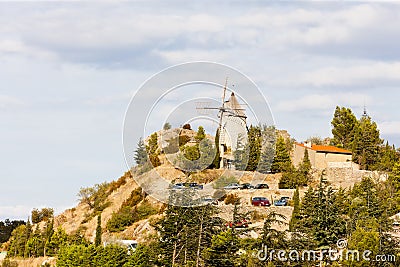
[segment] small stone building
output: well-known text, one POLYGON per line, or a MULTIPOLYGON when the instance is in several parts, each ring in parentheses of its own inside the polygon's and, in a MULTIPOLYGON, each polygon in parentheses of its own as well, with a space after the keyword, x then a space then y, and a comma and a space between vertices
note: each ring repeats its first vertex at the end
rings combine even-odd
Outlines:
POLYGON ((352 152, 350 151, 332 146, 318 145, 314 145, 310 143, 295 143, 293 152, 292 157, 293 165, 297 166, 302 162, 306 148, 308 151, 309 157, 312 167, 318 169, 325 169, 334 165, 342 165, 342 167, 347 167, 352 165, 352 152))

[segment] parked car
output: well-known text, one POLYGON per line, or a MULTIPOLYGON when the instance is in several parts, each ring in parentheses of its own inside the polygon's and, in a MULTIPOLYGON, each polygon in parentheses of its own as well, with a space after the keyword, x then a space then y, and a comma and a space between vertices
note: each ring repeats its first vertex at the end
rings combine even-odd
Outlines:
POLYGON ((231 222, 226 223, 226 227, 233 228, 231 227, 240 228, 247 228, 250 223, 250 222, 245 219, 241 219, 243 220, 239 220, 234 222, 230 221, 231 222))
POLYGON ((203 189, 203 185, 202 184, 192 183, 178 183, 172 186, 173 189, 189 189, 189 188, 202 190, 203 189))
POLYGON ((188 187, 201 190, 203 189, 203 185, 202 184, 198 184, 194 182, 190 183, 188 183, 188 187))
POLYGON ((241 184, 241 189, 254 189, 254 186, 249 183, 243 183, 245 184, 241 184))
POLYGON ((172 189, 186 189, 185 185, 182 183, 178 183, 174 185, 173 184, 172 189))
POLYGON ((271 206, 271 204, 269 200, 265 197, 253 197, 251 200, 251 204, 254 206, 271 206))
POLYGON ((269 189, 269 188, 268 184, 258 184, 253 188, 258 189, 269 189))
POLYGON ((242 186, 239 184, 235 183, 231 183, 224 187, 224 189, 229 190, 233 190, 240 189, 242 186))
POLYGON ((280 199, 275 201, 274 204, 276 206, 287 206, 288 204, 288 202, 289 198, 287 197, 281 197, 280 199))

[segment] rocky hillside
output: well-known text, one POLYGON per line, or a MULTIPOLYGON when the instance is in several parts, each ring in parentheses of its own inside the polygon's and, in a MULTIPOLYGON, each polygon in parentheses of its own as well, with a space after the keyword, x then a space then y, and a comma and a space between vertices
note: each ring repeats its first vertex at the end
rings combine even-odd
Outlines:
MULTIPOLYGON (((122 239, 135 239, 143 243, 150 235, 154 234, 152 223, 162 215, 163 209, 163 204, 152 197, 147 195, 142 201, 146 201, 158 210, 157 214, 152 215, 146 219, 135 222, 124 230, 116 233, 112 233, 106 229, 107 223, 112 217, 114 213, 119 211, 124 204, 130 197, 132 192, 140 187, 135 180, 146 180, 153 176, 155 171, 163 177, 175 182, 183 181, 185 176, 182 172, 174 168, 166 163, 146 173, 134 177, 127 173, 119 180, 126 180, 122 185, 114 190, 107 196, 106 201, 110 204, 102 211, 101 222, 103 230, 103 240, 122 239)), ((271 189, 253 190, 235 190, 231 192, 241 198, 241 208, 250 211, 256 211, 260 217, 254 222, 257 225, 262 223, 262 219, 269 211, 274 210, 278 211, 286 216, 289 221, 293 207, 252 207, 250 201, 251 197, 259 196, 263 196, 273 200, 279 199, 282 196, 292 197, 294 190, 278 190, 278 184, 281 174, 274 174, 264 175, 259 173, 221 170, 206 170, 190 176, 190 180, 205 184, 221 176, 236 177, 240 183, 245 183, 249 182, 258 183, 267 183, 271 189)), ((66 210, 55 218, 55 227, 61 226, 69 234, 80 232, 87 238, 92 241, 94 240, 97 223, 97 216, 90 216, 92 211, 90 207, 87 203, 82 202, 74 208, 66 210)), ((226 205, 221 200, 218 205, 220 212, 220 217, 229 221, 232 215, 232 205, 226 205)))

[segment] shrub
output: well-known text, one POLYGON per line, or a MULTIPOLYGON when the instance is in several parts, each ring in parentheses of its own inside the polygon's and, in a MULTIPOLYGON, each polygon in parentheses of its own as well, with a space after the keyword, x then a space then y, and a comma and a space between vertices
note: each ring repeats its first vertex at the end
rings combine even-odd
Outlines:
POLYGON ((10 259, 7 259, 3 260, 3 261, 1 266, 4 267, 18 267, 18 263, 13 261, 8 260, 10 259))
POLYGON ((233 205, 237 203, 240 203, 240 196, 239 198, 237 194, 228 194, 225 199, 224 202, 227 205, 231 204, 233 205))
POLYGON ((130 172, 127 172, 116 181, 112 181, 109 185, 109 187, 108 192, 111 193, 116 190, 122 186, 126 184, 127 177, 131 176, 130 172))
POLYGON ((123 231, 127 227, 138 221, 148 218, 150 216, 158 213, 158 210, 152 206, 149 202, 145 201, 139 204, 143 199, 141 192, 141 188, 137 188, 132 192, 130 197, 123 204, 119 211, 113 213, 111 219, 107 223, 106 228, 111 232, 118 232, 123 231))
POLYGON ((122 206, 128 206, 133 207, 139 203, 143 200, 142 189, 139 187, 137 188, 131 192, 131 194, 129 198, 123 202, 122 206))
POLYGON ((114 212, 112 215, 111 219, 107 222, 106 228, 111 232, 119 232, 124 230, 125 228, 133 223, 133 217, 132 208, 128 206, 126 206, 121 208, 118 212, 114 212))
POLYGON ((151 205, 148 201, 144 201, 144 202, 139 205, 138 205, 136 209, 134 209, 134 222, 142 220, 147 218, 158 213, 158 210, 151 205))
POLYGON ((263 219, 264 219, 264 218, 263 214, 258 211, 256 211, 256 210, 252 212, 251 217, 252 221, 259 221, 263 219))
POLYGON ((187 123, 188 124, 184 124, 182 128, 185 129, 191 130, 191 125, 187 123))

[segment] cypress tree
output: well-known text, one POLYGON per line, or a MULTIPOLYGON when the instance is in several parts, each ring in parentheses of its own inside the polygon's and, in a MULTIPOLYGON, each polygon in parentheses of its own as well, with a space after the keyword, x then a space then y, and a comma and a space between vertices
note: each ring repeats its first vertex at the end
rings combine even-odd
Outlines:
POLYGON ((219 141, 219 129, 217 129, 215 137, 215 144, 216 152, 214 160, 212 166, 212 168, 219 169, 220 167, 220 158, 219 141))
POLYGON ((260 127, 252 126, 251 125, 248 134, 248 142, 249 146, 248 155, 248 160, 247 164, 246 171, 255 171, 257 168, 260 160, 261 152, 261 131, 260 127))
POLYGON ((158 158, 159 153, 158 140, 158 136, 156 132, 150 136, 148 143, 148 145, 146 148, 147 154, 149 155, 149 159, 153 167, 157 167, 161 165, 161 163, 159 157, 158 158))
POLYGON ((293 197, 293 205, 294 209, 293 210, 291 219, 289 223, 289 231, 291 231, 293 232, 296 228, 299 218, 300 214, 300 201, 299 192, 299 188, 297 187, 293 197))
POLYGON ((95 246, 100 246, 102 243, 102 235, 101 218, 101 213, 99 213, 99 215, 97 217, 97 223, 95 239, 95 246))
POLYGON ((285 171, 289 169, 292 163, 290 157, 284 138, 281 135, 277 140, 276 146, 275 155, 271 168, 272 173, 273 172, 281 172, 285 171))

